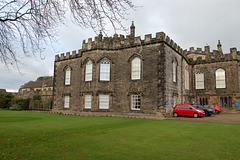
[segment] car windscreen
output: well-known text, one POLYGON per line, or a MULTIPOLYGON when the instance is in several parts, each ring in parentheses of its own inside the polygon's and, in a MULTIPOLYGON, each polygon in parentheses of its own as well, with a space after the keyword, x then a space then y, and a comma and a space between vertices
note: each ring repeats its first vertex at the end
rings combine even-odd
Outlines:
POLYGON ((197 108, 191 105, 190 106, 194 109, 195 109, 197 108))

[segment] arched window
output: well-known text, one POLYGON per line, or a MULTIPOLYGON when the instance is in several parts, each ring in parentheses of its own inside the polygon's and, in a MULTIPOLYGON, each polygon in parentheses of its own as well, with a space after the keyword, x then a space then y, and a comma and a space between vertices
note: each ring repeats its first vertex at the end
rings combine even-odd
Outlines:
POLYGON ((177 78, 177 62, 175 60, 172 62, 172 66, 173 68, 172 72, 173 80, 172 78, 173 82, 176 82, 177 78))
POLYGON ((216 88, 226 88, 225 75, 225 70, 222 69, 218 69, 218 71, 217 69, 215 73, 216 77, 216 88))
POLYGON ((110 79, 110 62, 106 59, 105 59, 101 61, 100 66, 100 81, 109 81, 110 79))
POLYGON ((200 71, 199 71, 195 73, 195 85, 196 89, 204 89, 204 73, 200 71))
POLYGON ((133 59, 131 63, 131 79, 134 80, 140 79, 141 73, 141 59, 137 57, 133 59))
POLYGON ((71 68, 69 66, 65 71, 65 85, 70 85, 71 72, 71 68))
POLYGON ((85 77, 85 81, 92 81, 92 61, 88 61, 86 64, 85 77))

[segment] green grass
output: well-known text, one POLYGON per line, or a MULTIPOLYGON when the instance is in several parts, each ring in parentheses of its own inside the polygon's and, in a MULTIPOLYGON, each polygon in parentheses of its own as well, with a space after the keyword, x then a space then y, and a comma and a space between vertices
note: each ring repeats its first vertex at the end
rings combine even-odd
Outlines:
POLYGON ((180 159, 184 160, 189 159, 217 159, 240 159, 240 154, 239 150, 240 144, 240 124, 209 123, 205 122, 190 122, 184 121, 162 120, 137 119, 131 118, 101 117, 86 117, 62 115, 46 113, 11 111, 6 111, 0 110, 0 159, 40 159, 44 160, 51 159, 115 159, 130 160, 141 159, 148 160, 180 159))

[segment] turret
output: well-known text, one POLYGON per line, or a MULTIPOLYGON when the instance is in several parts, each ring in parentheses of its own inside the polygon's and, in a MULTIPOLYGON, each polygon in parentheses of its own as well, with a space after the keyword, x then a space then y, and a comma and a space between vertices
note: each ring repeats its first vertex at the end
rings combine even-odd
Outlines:
POLYGON ((220 55, 223 56, 222 46, 220 42, 220 40, 218 40, 218 44, 217 47, 220 55))
POLYGON ((98 36, 99 41, 103 41, 102 40, 103 35, 101 29, 100 32, 98 36))
POLYGON ((135 30, 134 21, 132 21, 132 24, 130 28, 130 34, 131 38, 134 38, 135 36, 135 30))

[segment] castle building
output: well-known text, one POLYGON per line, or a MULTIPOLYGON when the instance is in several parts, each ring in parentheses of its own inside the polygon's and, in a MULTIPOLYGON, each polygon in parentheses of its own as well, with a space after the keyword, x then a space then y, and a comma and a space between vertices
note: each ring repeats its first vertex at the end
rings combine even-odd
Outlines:
POLYGON ((54 98, 53 111, 58 112, 78 114, 83 113, 93 114, 124 115, 139 115, 143 114, 154 115, 170 114, 174 105, 178 103, 195 103, 208 104, 213 103, 223 107, 233 107, 233 102, 239 101, 239 80, 238 63, 240 53, 233 47, 230 54, 223 54, 220 42, 216 51, 210 52, 209 46, 205 46, 205 50, 191 48, 185 51, 163 32, 156 33, 154 39, 151 34, 146 35, 143 40, 139 37, 135 37, 135 27, 132 22, 130 29, 130 35, 126 36, 114 34, 114 37, 103 37, 102 33, 95 37, 94 42, 90 37, 87 42, 83 41, 82 49, 64 54, 55 56, 54 71, 54 98))

